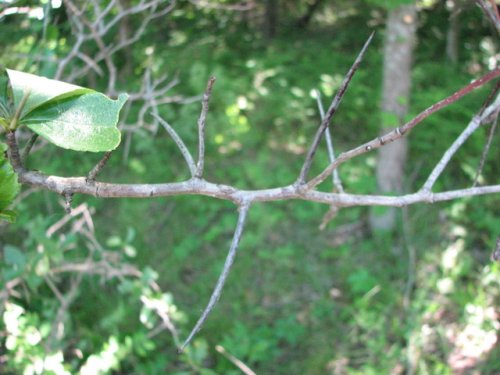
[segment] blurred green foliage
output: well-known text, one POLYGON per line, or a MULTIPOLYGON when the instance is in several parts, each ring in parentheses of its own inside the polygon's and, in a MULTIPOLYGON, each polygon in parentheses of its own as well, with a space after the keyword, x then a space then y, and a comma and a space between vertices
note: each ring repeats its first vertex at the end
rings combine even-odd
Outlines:
MULTIPOLYGON (((413 206, 400 211, 401 224, 396 233, 369 235, 365 229, 367 208, 342 209, 322 233, 318 227, 328 208, 307 202, 282 202, 252 206, 236 261, 218 306, 191 346, 181 356, 176 353, 174 336, 166 330, 154 331, 160 324, 158 309, 166 312, 184 339, 205 305, 222 266, 237 218, 230 203, 195 196, 145 200, 102 200, 76 195, 73 207, 86 204, 93 217, 92 225, 77 215, 60 230, 52 227, 65 217, 59 196, 37 190, 17 202, 18 222, 0 227, 1 270, 3 290, 15 279, 16 294, 2 296, 0 367, 5 374, 239 374, 239 370, 214 348, 219 345, 260 374, 402 374, 410 368, 420 374, 452 374, 458 363, 470 362, 479 373, 492 374, 500 372, 495 311, 500 296, 499 267, 487 258, 500 231, 500 201, 493 195, 430 206, 413 206), (86 261, 134 272, 120 276, 60 271, 64 265, 86 261), (58 315, 62 302, 71 296, 66 314, 58 315)), ((319 119, 312 90, 318 87, 325 102, 331 98, 371 29, 378 32, 331 125, 337 151, 346 150, 377 135, 383 116, 379 114, 385 8, 384 0, 322 2, 306 29, 295 26, 311 2, 306 0, 282 2, 277 37, 268 39, 262 27, 266 11, 260 3, 251 13, 198 6, 181 0, 169 15, 151 22, 126 59, 117 59, 119 89, 128 93, 138 89, 146 67, 156 76, 167 72, 181 81, 167 95, 201 95, 211 74, 217 77, 208 115, 206 177, 210 180, 249 189, 279 186, 294 182, 319 119)), ((487 21, 475 7, 466 5, 460 16, 460 60, 456 66, 448 62, 444 53, 449 13, 443 1, 423 1, 419 11, 420 23, 413 75, 411 116, 460 88, 489 67, 496 45, 487 21)), ((20 13, 0 15, 2 65, 51 77, 57 69, 57 60, 71 51, 73 40, 65 6, 53 6, 56 2, 19 1, 19 5, 47 10, 41 19, 20 13)), ((145 182, 179 181, 188 177, 188 171, 172 140, 164 133, 151 134, 144 130, 133 132, 129 152, 123 144, 100 175, 102 181, 145 182)), ((411 133, 406 190, 418 190, 441 155, 489 95, 486 87, 427 119, 411 133)), ((32 152, 28 167, 59 175, 85 175, 101 157, 48 146, 32 152)), ((467 142, 436 185, 437 190, 467 187, 472 181, 488 134, 484 127, 467 142)), ((160 115, 172 124, 191 150, 196 150, 199 103, 162 105, 160 115)), ((375 193, 375 155, 370 153, 339 168, 347 192, 375 193)), ((495 136, 480 183, 498 183, 500 143, 495 136)), ((107 79, 90 74, 79 84, 104 91, 107 79)), ((328 162, 326 152, 318 152, 312 174, 328 162)), ((128 19, 132 28, 141 22, 138 16, 128 19)), ((128 111, 131 119, 139 113, 138 105, 128 111)), ((110 41, 118 39, 118 28, 111 30, 110 41)), ((221 6, 237 3, 232 1, 212 1, 221 6)), ((0 9, 12 7, 4 1, 0 9)), ((87 54, 98 53, 98 45, 87 54)))

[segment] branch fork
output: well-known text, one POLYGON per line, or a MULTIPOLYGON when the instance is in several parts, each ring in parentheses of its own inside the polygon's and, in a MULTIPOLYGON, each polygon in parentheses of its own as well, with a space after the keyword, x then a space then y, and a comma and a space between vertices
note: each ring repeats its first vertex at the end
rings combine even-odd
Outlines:
POLYGON ((404 125, 388 133, 335 156, 328 127, 373 37, 373 33, 366 42, 358 56, 346 75, 342 84, 325 115, 319 95, 316 96, 322 120, 306 156, 298 178, 293 184, 275 188, 255 190, 241 190, 231 186, 209 182, 203 179, 205 148, 205 127, 215 76, 209 79, 202 100, 202 107, 198 122, 198 159, 196 163, 185 144, 172 127, 154 111, 152 115, 165 129, 177 145, 188 167, 191 177, 184 182, 156 184, 116 184, 96 181, 96 177, 110 157, 110 153, 105 154, 103 158, 90 172, 87 177, 69 177, 49 176, 39 172, 24 170, 20 156, 14 132, 7 132, 7 138, 10 160, 17 173, 21 183, 63 194, 67 199, 74 194, 85 194, 99 197, 118 198, 123 197, 146 198, 179 195, 201 195, 231 201, 238 207, 239 214, 235 230, 223 268, 208 303, 199 319, 185 341, 179 348, 180 352, 186 347, 201 328, 218 301, 236 255, 250 207, 255 202, 265 202, 296 199, 322 203, 337 208, 355 206, 392 206, 401 207, 422 202, 431 203, 480 195, 500 193, 500 184, 447 191, 436 193, 431 191, 436 180, 443 171, 454 154, 471 134, 485 122, 496 116, 500 110, 500 95, 475 117, 445 153, 424 185, 417 193, 398 196, 358 195, 344 192, 337 171, 338 166, 353 158, 397 140, 408 133, 428 116, 500 76, 500 68, 495 69, 448 97, 431 106, 404 125), (330 164, 319 174, 307 182, 308 174, 322 137, 326 133, 330 164), (336 193, 319 192, 316 187, 332 175, 336 193))

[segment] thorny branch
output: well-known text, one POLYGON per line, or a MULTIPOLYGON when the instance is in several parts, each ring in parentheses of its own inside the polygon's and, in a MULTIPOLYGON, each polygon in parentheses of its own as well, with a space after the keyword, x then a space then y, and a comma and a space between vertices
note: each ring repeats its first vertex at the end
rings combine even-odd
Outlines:
MULTIPOLYGON (((449 148, 422 189, 415 193, 398 196, 361 195, 344 192, 340 184, 334 183, 338 192, 330 193, 318 191, 317 187, 346 161, 401 138, 430 115, 500 76, 500 68, 497 68, 448 97, 431 106, 403 126, 330 159, 330 164, 318 175, 307 182, 307 176, 320 142, 372 38, 372 34, 363 47, 324 116, 308 152, 296 183, 280 187, 257 190, 241 190, 232 186, 209 182, 202 178, 204 168, 205 144, 205 126, 209 102, 215 78, 210 77, 202 102, 202 107, 198 122, 198 160, 196 164, 185 144, 172 127, 158 115, 158 105, 175 101, 185 101, 185 98, 164 98, 167 91, 179 82, 176 78, 167 83, 167 76, 152 80, 150 68, 145 69, 142 87, 139 91, 130 95, 132 101, 143 101, 137 121, 142 127, 146 113, 152 112, 156 127, 160 123, 177 144, 191 172, 191 179, 176 183, 150 184, 118 184, 95 181, 95 177, 106 161, 107 155, 87 177, 63 177, 46 175, 40 172, 25 170, 19 152, 14 131, 7 133, 9 159, 17 174, 21 183, 67 196, 82 194, 105 198, 131 197, 140 198, 180 195, 203 195, 231 201, 239 207, 238 221, 224 266, 207 305, 185 342, 178 349, 185 348, 201 328, 219 299, 225 282, 234 260, 251 203, 296 199, 322 203, 337 207, 361 206, 394 206, 401 207, 422 202, 431 203, 479 195, 500 193, 500 184, 432 193, 432 186, 447 165, 453 155, 470 135, 484 123, 491 120, 500 111, 500 100, 498 99, 472 120, 465 130, 449 148)), ((157 0, 142 0, 136 5, 113 14, 113 7, 122 7, 117 0, 111 0, 105 8, 95 1, 86 4, 94 10, 94 18, 87 17, 84 10, 78 10, 70 0, 64 0, 71 12, 71 19, 76 35, 72 50, 66 57, 59 62, 56 78, 62 78, 70 63, 78 59, 84 62, 84 66, 73 65, 68 77, 70 82, 92 71, 99 75, 109 74, 108 95, 116 94, 117 71, 112 58, 113 54, 127 47, 140 37, 149 21, 170 11, 173 1, 161 11, 157 11, 161 3, 157 0), (124 17, 142 12, 149 12, 133 35, 112 46, 105 40, 106 33, 124 17), (92 58, 84 51, 85 44, 90 41, 98 46, 99 52, 92 58)), ((137 275, 137 269, 116 269, 104 260, 100 262, 70 263, 61 266, 52 272, 86 272, 120 276, 137 275)), ((163 326, 171 331, 178 347, 177 333, 168 320, 157 310, 163 322, 163 326)), ((90 229, 82 232, 94 247, 100 247, 90 229)), ((14 293, 13 288, 18 284, 12 284, 10 289, 1 293, 1 299, 14 293)), ((129 131, 128 144, 135 125, 123 125, 122 129, 129 131)), ((51 235, 65 223, 51 229, 51 235)))
POLYGON ((443 108, 455 102, 464 96, 488 82, 500 76, 500 68, 497 68, 478 79, 446 98, 434 104, 419 114, 407 123, 384 135, 376 138, 353 149, 339 155, 337 159, 326 168, 317 176, 306 184, 305 188, 309 189, 313 189, 321 183, 341 164, 355 157, 371 151, 377 148, 381 147, 402 137, 429 116, 443 108))
POLYGON ((298 184, 304 184, 305 182, 315 154, 317 150, 322 137, 329 125, 340 104, 343 97, 353 77, 359 66, 370 43, 375 33, 372 33, 366 42, 346 75, 331 104, 324 117, 312 143, 309 149, 298 179, 298 184))

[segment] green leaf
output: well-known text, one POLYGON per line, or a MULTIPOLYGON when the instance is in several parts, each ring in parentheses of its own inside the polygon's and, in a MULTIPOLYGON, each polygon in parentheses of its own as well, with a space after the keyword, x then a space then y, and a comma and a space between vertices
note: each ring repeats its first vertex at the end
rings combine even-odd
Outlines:
POLYGON ((20 186, 18 182, 17 175, 8 161, 5 156, 5 152, 7 148, 6 144, 0 143, 0 220, 5 220, 12 222, 15 218, 14 212, 5 210, 7 207, 13 200, 19 192, 20 186))
POLYGON ((89 89, 59 81, 23 72, 6 69, 13 91, 14 103, 15 109, 19 106, 25 94, 29 91, 29 96, 21 114, 21 118, 39 106, 53 99, 58 98, 62 99, 73 96, 77 96, 94 91, 89 89))
POLYGON ((0 71, 0 125, 6 128, 9 124, 9 120, 12 115, 11 113, 13 105, 12 104, 13 96, 12 91, 9 80, 6 70, 2 68, 0 71))
MULTIPOLYGON (((128 96, 123 93, 117 100, 113 100, 102 94, 93 90, 59 81, 22 72, 6 69, 12 90, 13 100, 13 107, 18 108, 27 94, 27 99, 22 109, 18 125, 25 125, 33 131, 58 146, 78 151, 88 151, 97 152, 114 150, 119 144, 121 136, 116 126, 118 121, 119 113, 128 96)), ((2 81, 0 77, 0 102, 7 97, 6 91, 2 89, 2 81)), ((15 111, 11 108, 8 115, 12 116, 15 111)), ((2 121, 0 112, 0 122, 2 121)))
POLYGON ((47 139, 58 146, 78 151, 89 151, 96 152, 113 150, 119 145, 121 136, 117 126, 119 112, 127 99, 127 95, 122 95, 116 100, 112 100, 100 93, 94 92, 74 97, 56 98, 38 107, 21 120, 22 124, 28 126, 31 130, 47 139))

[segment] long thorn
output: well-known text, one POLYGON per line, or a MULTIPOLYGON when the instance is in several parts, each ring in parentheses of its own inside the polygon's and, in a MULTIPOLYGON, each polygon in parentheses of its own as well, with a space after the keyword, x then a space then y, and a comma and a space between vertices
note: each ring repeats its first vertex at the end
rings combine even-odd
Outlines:
POLYGON ((331 104, 317 131, 314 139, 310 147, 298 179, 298 184, 304 184, 305 182, 314 157, 322 137, 332 118, 336 112, 349 85, 364 56, 367 49, 374 36, 374 32, 372 32, 346 75, 331 104))
POLYGON ((179 352, 182 352, 184 349, 191 341, 196 334, 201 328, 218 301, 221 295, 223 287, 233 263, 241 237, 243 228, 245 223, 250 204, 247 202, 241 205, 239 209, 239 215, 237 224, 230 248, 221 273, 208 303, 199 319, 186 340, 179 348, 179 352))
POLYGON ((199 178, 202 176, 204 168, 205 141, 205 127, 206 119, 209 107, 209 101, 214 83, 215 83, 216 78, 213 76, 209 78, 202 102, 202 108, 198 122, 198 133, 199 140, 198 157, 198 161, 195 176, 199 178))
MULTIPOLYGON (((325 129, 325 140, 326 140, 329 159, 329 162, 332 163, 335 161, 335 152, 331 135, 329 128, 325 129)), ((332 181, 335 189, 340 193, 344 192, 342 184, 339 176, 338 169, 334 169, 332 176, 332 181)), ((322 120, 324 119, 325 115, 323 104, 321 99, 321 95, 319 90, 315 90, 316 92, 316 96, 318 108, 322 120)))
POLYGON ((38 134, 34 133, 32 135, 25 146, 22 152, 21 161, 23 165, 24 165, 31 150, 35 143, 38 138, 38 134))
POLYGON ((94 182, 97 176, 107 163, 111 155, 111 151, 107 151, 102 158, 94 167, 89 173, 86 179, 88 183, 89 182, 94 182))

